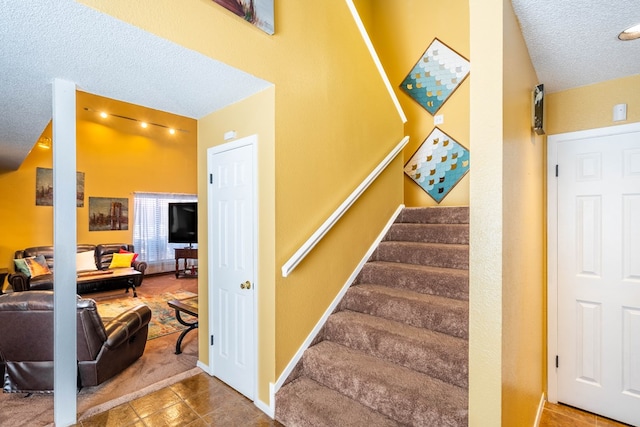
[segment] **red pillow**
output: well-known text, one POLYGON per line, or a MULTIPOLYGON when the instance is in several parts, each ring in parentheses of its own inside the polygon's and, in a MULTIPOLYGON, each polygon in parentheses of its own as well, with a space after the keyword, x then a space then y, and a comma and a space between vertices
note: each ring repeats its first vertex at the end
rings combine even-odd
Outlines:
MULTIPOLYGON (((121 248, 119 252, 119 253, 123 254, 130 253, 132 253, 121 248)), ((136 252, 132 258, 132 264, 133 264, 138 256, 138 255, 136 252)))

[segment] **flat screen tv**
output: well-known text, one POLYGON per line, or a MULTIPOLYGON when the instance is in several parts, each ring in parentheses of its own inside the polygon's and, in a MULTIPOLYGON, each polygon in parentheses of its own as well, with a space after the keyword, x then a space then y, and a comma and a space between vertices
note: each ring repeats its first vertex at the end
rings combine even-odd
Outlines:
POLYGON ((168 243, 187 243, 191 246, 193 243, 197 243, 197 202, 183 202, 179 203, 168 203, 168 211, 168 243))

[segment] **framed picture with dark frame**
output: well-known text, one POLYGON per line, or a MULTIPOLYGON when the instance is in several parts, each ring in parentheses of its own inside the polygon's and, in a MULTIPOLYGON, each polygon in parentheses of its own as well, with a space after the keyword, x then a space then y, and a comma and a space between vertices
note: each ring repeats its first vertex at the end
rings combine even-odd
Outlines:
POLYGON ((128 230, 128 198, 93 197, 89 197, 89 231, 103 231, 128 230))

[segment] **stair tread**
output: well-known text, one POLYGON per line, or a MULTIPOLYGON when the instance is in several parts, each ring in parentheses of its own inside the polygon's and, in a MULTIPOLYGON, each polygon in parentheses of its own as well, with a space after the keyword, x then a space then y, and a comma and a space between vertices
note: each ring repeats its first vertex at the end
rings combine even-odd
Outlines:
POLYGON ((411 223, 394 223, 384 237, 384 241, 410 241, 435 242, 453 244, 468 244, 469 238, 469 224, 433 224, 411 223))
POLYGON ((379 260, 422 265, 429 265, 448 268, 468 269, 469 259, 469 244, 437 243, 413 242, 403 241, 381 241, 371 257, 372 260, 379 260))
POLYGON ((396 219, 396 223, 460 223, 469 224, 469 206, 459 206, 455 207, 449 206, 438 206, 436 207, 405 207, 396 219))
POLYGON ((304 362, 304 372, 306 376, 330 388, 339 388, 343 394, 399 422, 414 425, 467 425, 467 390, 447 383, 407 368, 363 353, 329 341, 323 341, 305 351, 304 362))
POLYGON ((382 260, 373 260, 366 262, 365 267, 369 264, 374 265, 385 266, 389 268, 412 270, 427 274, 430 273, 437 273, 469 279, 469 272, 467 269, 443 267, 398 262, 382 260))
POLYGON ((379 246, 408 246, 426 248, 449 249, 458 249, 462 251, 469 251, 469 244, 448 243, 428 242, 402 241, 384 240, 380 242, 379 246))
POLYGON ((378 284, 392 288, 405 289, 420 293, 434 295, 461 300, 469 300, 469 270, 444 267, 428 266, 423 265, 390 261, 369 261, 363 267, 354 284, 378 284))
POLYGON ((469 303, 465 300, 455 299, 376 284, 363 283, 351 287, 345 295, 340 308, 356 311, 405 323, 418 327, 426 328, 457 337, 466 339, 468 335, 468 317, 469 303))
POLYGON ((289 427, 316 426, 367 426, 384 427, 399 426, 400 424, 344 395, 305 377, 301 377, 286 385, 277 394, 276 419, 289 427))
POLYGON ((333 314, 327 320, 323 334, 325 339, 373 355, 464 388, 468 387, 468 341, 465 339, 383 318, 349 310, 345 310, 333 314))

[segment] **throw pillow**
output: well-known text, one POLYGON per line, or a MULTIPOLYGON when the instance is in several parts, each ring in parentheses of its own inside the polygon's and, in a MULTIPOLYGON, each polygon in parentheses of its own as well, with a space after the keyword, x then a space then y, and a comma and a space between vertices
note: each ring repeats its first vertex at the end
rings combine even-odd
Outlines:
POLYGON ((28 267, 24 258, 20 258, 18 259, 14 259, 15 272, 19 272, 24 274, 28 277, 30 277, 30 272, 28 267))
POLYGON ((33 278, 48 274, 52 274, 50 270, 43 255, 39 255, 32 258, 26 258, 25 262, 30 272, 30 276, 33 278))
POLYGON ((91 250, 93 251, 89 251, 81 252, 76 254, 76 268, 77 272, 89 271, 93 271, 97 270, 95 259, 95 251, 91 250))
MULTIPOLYGON (((120 254, 124 254, 133 253, 128 251, 127 251, 121 248, 119 252, 120 254)), ((132 259, 132 264, 134 263, 137 258, 139 254, 135 253, 132 259)))
POLYGON ((120 253, 114 253, 112 260, 109 266, 110 269, 114 268, 131 267, 132 261, 135 254, 131 253, 122 254, 120 253))

